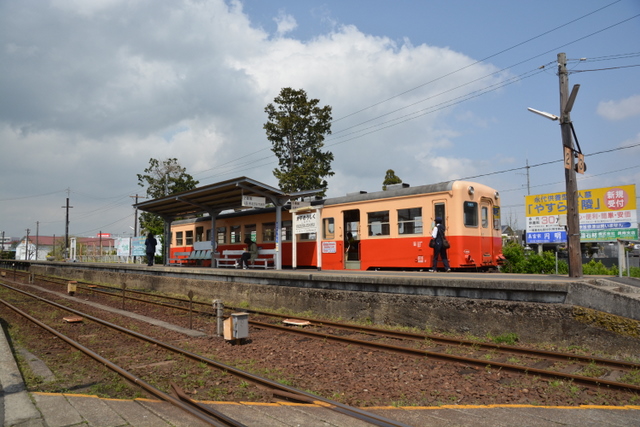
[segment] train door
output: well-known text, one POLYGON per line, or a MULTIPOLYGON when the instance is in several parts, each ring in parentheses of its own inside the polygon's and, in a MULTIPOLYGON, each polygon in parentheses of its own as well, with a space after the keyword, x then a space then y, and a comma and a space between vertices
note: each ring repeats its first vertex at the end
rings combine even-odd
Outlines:
MULTIPOLYGON (((442 218, 442 224, 445 230, 445 236, 446 234, 447 228, 446 205, 444 201, 433 201, 433 215, 432 219, 431 226, 425 233, 430 237, 432 232, 435 225, 435 218, 442 218)), ((438 264, 444 266, 440 257, 438 260, 437 265, 433 265, 434 249, 428 249, 427 252, 429 255, 429 263, 432 269, 436 269, 438 264)))
POLYGON ((344 218, 344 226, 343 226, 345 242, 345 262, 344 269, 360 269, 360 261, 361 257, 360 244, 360 210, 349 210, 343 212, 344 218))
MULTIPOLYGON (((435 204, 434 202, 434 214, 433 219, 438 218, 438 217, 442 219, 442 223, 445 228, 445 232, 446 230, 446 216, 445 203, 436 202, 435 204)), ((429 230, 430 234, 431 230, 429 230)))
POLYGON ((481 217, 481 227, 480 232, 481 238, 482 264, 487 265, 492 263, 493 243, 493 209, 491 201, 483 198, 480 203, 481 217))

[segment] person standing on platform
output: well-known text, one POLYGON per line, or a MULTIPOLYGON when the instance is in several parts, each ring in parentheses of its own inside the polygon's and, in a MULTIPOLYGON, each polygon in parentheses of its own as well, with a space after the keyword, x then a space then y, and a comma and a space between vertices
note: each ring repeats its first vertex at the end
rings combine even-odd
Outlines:
POLYGON ((435 241, 433 260, 431 272, 437 272, 437 267, 438 257, 441 257, 446 273, 451 271, 444 242, 445 242, 445 229, 442 223, 442 218, 438 217, 435 220, 435 226, 432 231, 432 237, 435 241))
POLYGON ((154 262, 155 252, 156 251, 157 241, 154 236, 153 233, 149 232, 147 237, 145 241, 146 253, 147 258, 148 262, 147 264, 148 266, 152 266, 154 262))

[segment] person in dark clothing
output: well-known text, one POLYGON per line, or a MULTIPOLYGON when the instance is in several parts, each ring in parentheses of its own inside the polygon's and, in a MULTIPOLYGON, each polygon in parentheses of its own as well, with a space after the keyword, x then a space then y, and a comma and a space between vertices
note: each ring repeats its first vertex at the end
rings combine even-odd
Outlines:
POLYGON ((148 262, 147 266, 152 266, 154 261, 155 254, 157 243, 157 241, 153 235, 154 234, 150 232, 145 240, 146 254, 148 262))
MULTIPOLYGON (((257 257, 258 249, 256 243, 252 241, 248 236, 244 241, 245 244, 247 244, 247 249, 242 255, 240 259, 240 267, 244 269, 248 268, 248 260, 254 261, 257 257)), ((238 266, 236 263, 236 269, 238 266)))
POLYGON ((447 256, 446 248, 444 247, 445 231, 444 225, 442 223, 442 218, 438 217, 435 220, 435 226, 432 232, 432 237, 435 241, 433 260, 432 264, 432 268, 430 271, 434 272, 437 271, 437 267, 438 257, 440 256, 442 260, 446 273, 451 271, 449 263, 447 256))

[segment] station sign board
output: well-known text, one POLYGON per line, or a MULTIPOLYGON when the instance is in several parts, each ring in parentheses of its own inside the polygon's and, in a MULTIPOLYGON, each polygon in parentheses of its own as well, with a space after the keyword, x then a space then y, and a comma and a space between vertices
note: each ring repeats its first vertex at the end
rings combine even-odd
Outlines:
POLYGON ((264 197, 252 196, 247 196, 243 195, 242 198, 242 202, 241 202, 243 207, 264 208, 266 205, 266 198, 264 197))
POLYGON ((310 202, 292 200, 291 203, 291 208, 292 210, 308 207, 312 206, 310 202))
POLYGON ((298 214, 294 214, 293 229, 294 234, 317 233, 317 218, 319 214, 318 212, 310 212, 312 213, 298 214))
MULTIPOLYGON (((578 207, 580 230, 580 241, 585 242, 614 242, 618 239, 629 240, 638 240, 638 226, 635 185, 626 185, 578 191, 578 207)), ((525 196, 525 207, 527 243, 563 243, 567 241, 566 222, 567 206, 565 193, 551 193, 529 196, 525 196)))

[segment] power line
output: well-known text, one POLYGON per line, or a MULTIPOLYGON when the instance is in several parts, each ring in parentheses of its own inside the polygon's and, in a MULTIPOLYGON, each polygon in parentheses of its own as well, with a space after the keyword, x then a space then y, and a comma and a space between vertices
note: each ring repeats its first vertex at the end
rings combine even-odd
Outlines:
MULTIPOLYGON (((425 83, 349 114, 333 121, 335 123, 346 118, 357 114, 430 84, 443 79, 465 69, 499 55, 559 29, 567 26, 578 21, 603 10, 621 1, 622 0, 618 0, 552 29, 510 47, 459 69, 451 72, 425 83)), ((446 101, 436 105, 442 107, 431 106, 431 111, 423 112, 427 109, 420 110, 386 122, 344 135, 336 137, 341 138, 350 135, 356 135, 346 140, 327 145, 329 146, 336 145, 363 137, 372 133, 383 130, 414 119, 443 109, 477 97, 482 94, 492 92, 485 88, 485 92, 472 96, 468 94, 453 99, 465 98, 458 102, 446 101), (416 117, 409 117, 414 114, 416 117), (389 124, 395 121, 397 123, 389 124), (373 129, 376 127, 380 129, 373 129)), ((493 73, 458 86, 454 90, 512 68, 540 57, 556 51, 562 48, 598 34, 636 18, 640 15, 638 14, 581 37, 509 66, 493 73)), ((332 137, 327 138, 327 143, 337 138, 334 136, 345 131, 365 124, 406 108, 408 108, 419 103, 451 91, 451 89, 440 94, 434 95, 428 98, 374 118, 332 133, 332 137)), ((265 150, 269 148, 263 148, 251 154, 238 158, 237 160, 244 158, 265 150)), ((231 168, 231 170, 242 170, 242 165, 231 168)), ((543 69, 554 61, 544 65, 539 69, 543 69)), ((255 163, 251 163, 251 168, 255 169, 255 163)), ((207 170, 220 169, 218 166, 207 170)), ((216 177, 225 173, 217 173, 216 177)), ((225 163, 227 166, 234 161, 225 163)), ((507 84, 503 84, 500 88, 507 84)))
POLYGON ((410 89, 366 107, 349 114, 333 121, 334 123, 362 112, 389 101, 440 80, 495 57, 501 54, 509 51, 560 29, 601 11, 621 1, 622 0, 618 0, 611 3, 568 22, 523 41, 503 50, 476 61, 464 67, 458 69, 439 77, 410 89))

